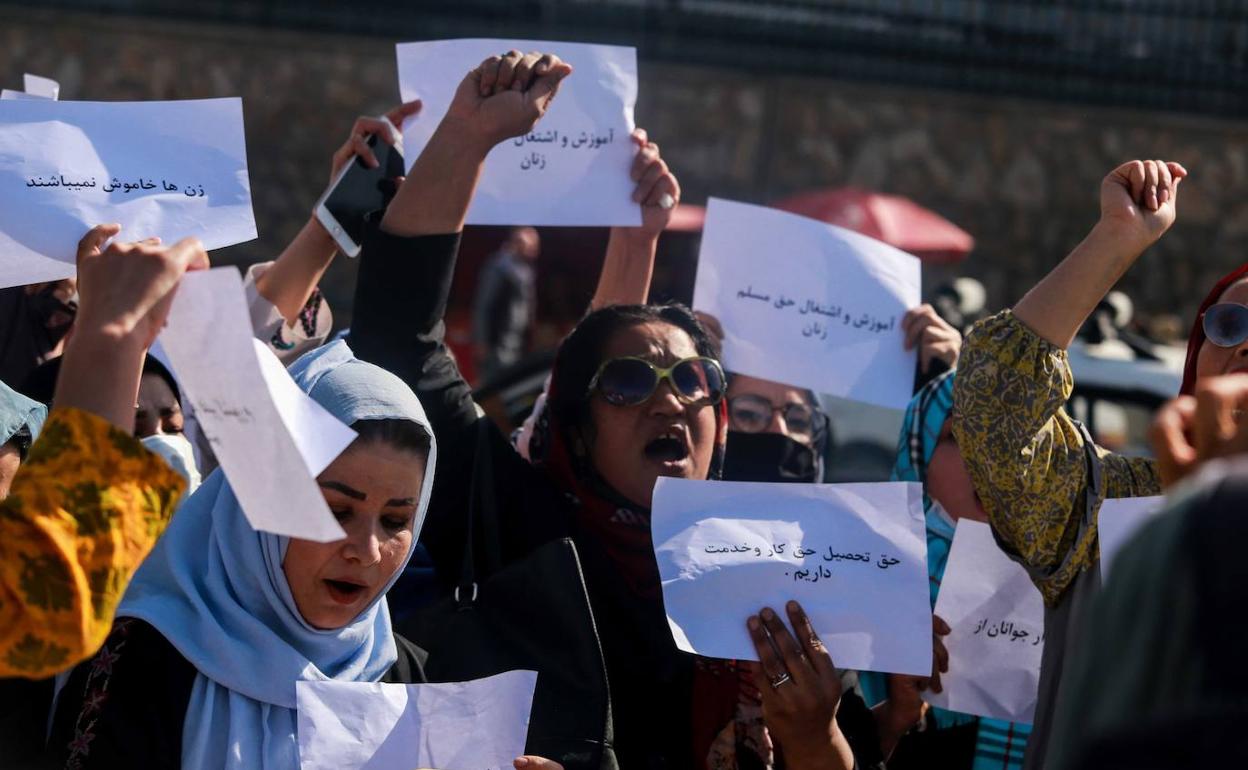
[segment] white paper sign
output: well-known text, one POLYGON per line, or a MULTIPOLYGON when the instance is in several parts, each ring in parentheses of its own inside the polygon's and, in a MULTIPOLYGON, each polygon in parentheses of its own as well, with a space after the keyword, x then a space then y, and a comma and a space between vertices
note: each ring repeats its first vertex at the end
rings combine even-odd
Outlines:
POLYGON ((1044 610, 1042 597, 1022 566, 1008 557, 996 544, 988 524, 964 519, 958 522, 934 612, 951 626, 951 633, 943 639, 949 655, 949 670, 941 675, 942 693, 925 692, 923 696, 930 704, 957 712, 1029 724, 1033 721, 1044 640, 1044 610))
POLYGON ((931 625, 921 485, 899 482, 825 485, 742 482, 695 481, 660 477, 655 485, 651 527, 669 624, 678 648, 705 656, 743 660, 758 660, 745 620, 767 605, 783 615, 787 600, 799 601, 839 668, 930 675, 932 660, 931 625))
MULTIPOLYGON (((241 279, 234 267, 209 270, 184 276, 160 339, 196 416, 252 528, 320 542, 342 539, 345 535, 329 510, 293 434, 304 433, 303 441, 321 441, 327 446, 315 457, 335 457, 345 446, 345 434, 339 429, 317 434, 317 424, 299 424, 298 431, 288 428, 282 414, 296 415, 301 408, 277 406, 258 359, 241 279)), ((276 400, 287 400, 291 395, 278 389, 276 400)))
POLYGON ((314 477, 320 474, 359 434, 344 424, 298 387, 280 360, 266 344, 253 337, 252 342, 267 389, 309 472, 314 477))
POLYGON ((27 94, 37 97, 52 100, 59 100, 60 83, 52 79, 32 74, 26 73, 23 80, 24 84, 24 89, 27 94))
POLYGON ((123 228, 118 238, 132 241, 157 236, 169 244, 188 236, 198 236, 210 250, 254 239, 256 234, 247 167, 241 99, 232 98, 165 102, 64 102, 39 99, 0 101, 0 235, 0 287, 73 277, 77 242, 96 224, 119 222, 123 228))
POLYGON ((1100 553, 1100 566, 1102 582, 1108 579, 1110 569, 1120 550, 1141 527, 1162 510, 1165 502, 1164 496, 1107 499, 1103 501, 1098 516, 1098 534, 1100 553))
POLYGON ((0 101, 17 100, 45 100, 48 98, 22 91, 4 89, 0 91, 0 101))
POLYGON ((419 98, 423 101, 422 113, 404 125, 404 156, 413 164, 447 110, 461 81, 486 58, 514 50, 553 53, 572 65, 575 71, 562 82, 558 95, 532 133, 497 145, 487 158, 476 194, 467 214, 467 224, 490 225, 640 226, 640 207, 630 199, 635 186, 628 175, 637 149, 631 138, 637 89, 636 49, 629 47, 543 41, 491 39, 461 39, 397 45, 400 91, 404 102, 419 98))
POLYGON ((694 293, 694 307, 717 317, 724 328, 724 364, 731 371, 810 388, 814 391, 902 410, 911 400, 917 353, 903 350, 902 316, 920 303, 920 260, 878 241, 830 224, 773 209, 712 198, 708 204, 694 293))
POLYGON ((356 683, 328 681, 296 683, 299 750, 302 770, 411 770, 425 767, 440 770, 501 770, 512 767, 512 760, 524 754, 537 673, 530 671, 513 671, 470 682, 429 684, 356 683))

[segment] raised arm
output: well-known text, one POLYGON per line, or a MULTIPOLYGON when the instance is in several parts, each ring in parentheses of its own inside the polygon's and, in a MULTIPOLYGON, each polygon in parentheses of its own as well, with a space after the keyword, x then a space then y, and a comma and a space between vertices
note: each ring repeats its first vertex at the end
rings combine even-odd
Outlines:
POLYGON ((102 225, 92 229, 80 242, 77 255, 80 302, 74 333, 67 344, 53 402, 59 407, 76 408, 99 416, 128 434, 133 434, 136 400, 144 356, 165 323, 179 281, 187 270, 207 269, 208 259, 199 239, 188 238, 164 249, 157 238, 132 244, 105 243, 120 231, 120 225, 102 225))
POLYGON ((117 605, 133 572, 163 530, 186 484, 179 475, 132 436, 137 393, 144 354, 164 323, 178 281, 186 270, 207 267, 207 257, 198 241, 190 238, 166 249, 154 242, 103 245, 120 230, 118 225, 96 227, 81 241, 78 252, 80 305, 74 334, 66 347, 52 413, 15 478, 8 498, 0 502, 0 676, 48 677, 93 654, 107 634, 117 605))
POLYGON ((513 55, 490 58, 464 77, 448 110, 376 228, 366 235, 361 257, 350 343, 358 356, 390 370, 405 380, 420 396, 449 457, 456 437, 477 419, 471 392, 445 346, 443 319, 453 277, 459 235, 486 155, 499 142, 529 132, 546 110, 571 67, 550 54, 513 55))
POLYGON ((487 154, 498 143, 529 132, 547 110, 562 81, 573 69, 554 55, 511 51, 505 57, 492 56, 463 78, 449 108, 382 220, 381 229, 392 235, 405 237, 460 232, 487 154))
POLYGON ((1178 163, 1136 160, 1122 165, 1106 176, 1101 185, 1101 218, 1091 232, 1063 261, 1014 306, 1015 317, 1052 345, 1066 349, 1096 306, 1140 255, 1166 232, 1175 220, 1178 187, 1188 172, 1178 163))
MULTIPOLYGON (((272 346, 275 353, 285 361, 289 361, 322 342, 332 323, 328 306, 316 289, 338 250, 334 240, 315 216, 311 216, 275 261, 254 265, 248 272, 248 289, 252 319, 257 337, 272 346)), ((393 108, 384 119, 362 116, 355 121, 349 137, 332 156, 329 183, 333 184, 344 167, 358 156, 365 164, 375 168, 379 162, 366 140, 373 135, 392 145, 401 143, 401 136, 395 127, 402 125, 405 119, 418 113, 422 103, 414 101, 393 108)))
POLYGON ((659 237, 670 221, 681 194, 679 182, 661 157, 658 145, 650 140, 645 130, 640 128, 633 131, 631 138, 639 149, 629 172, 636 186, 632 199, 642 206, 642 226, 634 228, 616 226, 611 229, 606 256, 590 307, 590 311, 617 304, 645 304, 648 298, 659 237))
POLYGON ((1086 432, 1063 411, 1074 385, 1065 349, 1097 303, 1133 261, 1174 222, 1175 180, 1187 174, 1179 165, 1137 161, 1119 167, 1102 182, 1101 220, 1086 239, 1013 308, 981 321, 968 335, 961 354, 955 387, 952 431, 972 482, 998 538, 1023 562, 1047 601, 1054 604, 1076 576, 1097 560, 1096 499, 1156 494, 1160 489, 1155 462, 1112 454, 1092 444, 1086 432))

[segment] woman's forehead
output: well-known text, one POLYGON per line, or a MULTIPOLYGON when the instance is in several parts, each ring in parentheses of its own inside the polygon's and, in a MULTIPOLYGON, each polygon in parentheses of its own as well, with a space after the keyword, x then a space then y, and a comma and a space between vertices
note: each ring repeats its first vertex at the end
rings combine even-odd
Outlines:
POLYGON ((698 355, 697 349, 690 335, 682 329, 672 324, 664 322, 646 322, 629 326, 618 330, 609 339, 604 352, 604 360, 625 356, 635 356, 658 363, 667 363, 698 355))
POLYGON ((806 403, 805 391, 787 384, 739 374, 734 374, 729 383, 728 395, 730 398, 745 395, 752 395, 759 396, 775 404, 806 403))

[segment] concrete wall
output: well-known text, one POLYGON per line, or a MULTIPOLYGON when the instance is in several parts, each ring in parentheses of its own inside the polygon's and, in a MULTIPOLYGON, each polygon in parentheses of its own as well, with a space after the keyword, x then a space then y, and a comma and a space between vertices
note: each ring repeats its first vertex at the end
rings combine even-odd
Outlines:
MULTIPOLYGON (((1124 285, 1142 310, 1188 312, 1216 276, 1244 259, 1248 237, 1248 156, 1240 122, 997 99, 833 81, 643 62, 637 115, 681 177, 687 202, 702 202, 708 194, 762 203, 808 187, 852 184, 908 196, 957 222, 978 239, 978 249, 962 269, 986 282, 994 305, 1012 302, 1076 243, 1096 219, 1099 181, 1118 162, 1138 156, 1179 160, 1193 172, 1181 195, 1179 225, 1132 270, 1124 285)), ((163 99, 242 95, 260 240, 224 251, 217 261, 243 263, 274 256, 301 225, 326 181, 329 155, 346 135, 355 115, 383 111, 398 99, 392 40, 73 14, 0 10, 0 83, 17 88, 24 70, 57 78, 67 99, 163 99)), ((348 311, 353 264, 340 258, 323 284, 340 311, 348 311)))

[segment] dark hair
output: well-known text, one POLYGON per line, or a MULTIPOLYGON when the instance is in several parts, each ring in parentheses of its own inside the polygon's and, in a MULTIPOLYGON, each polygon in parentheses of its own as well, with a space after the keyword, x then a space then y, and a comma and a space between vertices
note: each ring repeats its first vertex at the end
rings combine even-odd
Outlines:
MULTIPOLYGON (((18 390, 22 394, 51 408, 63 358, 59 356, 39 365, 29 373, 18 390)), ((159 377, 168 385, 180 407, 183 405, 180 390, 171 372, 154 356, 147 354, 143 360, 142 375, 151 374, 159 377)))
POLYGON ((358 433, 358 441, 365 443, 384 443, 398 450, 411 452, 427 459, 431 448, 431 437, 424 427, 412 421, 403 419, 365 419, 354 422, 351 427, 358 433))
POLYGON ((167 384, 180 408, 182 405, 182 399, 180 390, 175 379, 169 369, 162 364, 159 360, 150 354, 147 354, 144 359, 142 370, 142 375, 154 375, 160 378, 167 384))
POLYGON ((552 377, 550 407, 552 415, 565 426, 579 425, 584 417, 589 385, 601 364, 606 346, 615 333, 623 329, 647 323, 658 322, 673 325, 689 334, 699 355, 718 359, 720 351, 717 344, 688 307, 678 303, 654 305, 614 305, 590 312, 560 344, 552 377))

